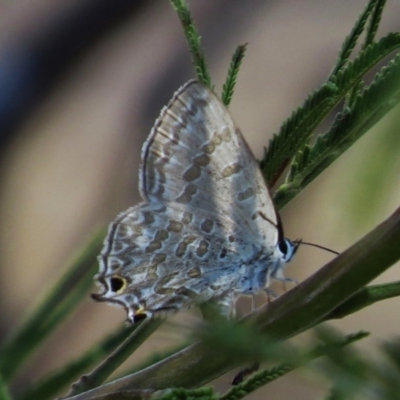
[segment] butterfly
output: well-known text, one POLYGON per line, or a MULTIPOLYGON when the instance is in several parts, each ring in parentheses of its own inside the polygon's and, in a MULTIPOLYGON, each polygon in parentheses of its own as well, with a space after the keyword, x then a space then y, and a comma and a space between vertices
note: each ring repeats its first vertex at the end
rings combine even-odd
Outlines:
POLYGON ((214 301, 225 316, 233 316, 237 297, 243 294, 252 296, 267 289, 272 279, 285 280, 283 269, 297 251, 298 243, 285 239, 281 222, 254 156, 221 100, 205 85, 192 79, 181 87, 162 111, 142 149, 142 161, 139 176, 139 189, 143 202, 121 213, 110 225, 99 260, 100 268, 95 280, 102 292, 91 295, 95 300, 113 303, 124 307, 132 323, 161 312, 171 312, 189 308, 194 304, 214 301))

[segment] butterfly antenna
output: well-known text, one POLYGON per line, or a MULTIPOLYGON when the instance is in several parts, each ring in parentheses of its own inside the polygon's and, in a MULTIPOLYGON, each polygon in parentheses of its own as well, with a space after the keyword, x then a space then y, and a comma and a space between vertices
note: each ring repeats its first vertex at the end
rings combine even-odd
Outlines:
POLYGON ((340 253, 329 248, 313 243, 305 242, 300 239, 298 240, 293 241, 294 244, 298 246, 297 247, 304 244, 307 245, 321 249, 334 254, 337 255, 341 254, 340 253))

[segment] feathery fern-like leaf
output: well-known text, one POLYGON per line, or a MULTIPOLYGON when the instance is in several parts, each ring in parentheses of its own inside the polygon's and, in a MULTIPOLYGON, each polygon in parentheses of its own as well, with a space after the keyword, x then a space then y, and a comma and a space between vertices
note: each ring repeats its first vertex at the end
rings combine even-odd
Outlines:
POLYGON ((247 44, 245 44, 237 47, 237 48, 232 58, 228 72, 227 77, 223 86, 223 90, 221 98, 222 101, 225 106, 229 105, 233 95, 237 77, 240 67, 246 51, 247 44))
POLYGON ((258 372, 241 384, 235 386, 218 400, 237 400, 251 393, 270 382, 279 378, 294 370, 294 369, 326 354, 334 349, 339 349, 355 342, 363 339, 369 335, 367 332, 358 332, 349 335, 336 341, 317 346, 314 349, 310 350, 301 358, 300 363, 283 363, 277 366, 270 368, 264 369, 258 372))
POLYGON ((152 398, 158 400, 217 400, 218 396, 214 392, 213 387, 203 387, 205 388, 191 389, 177 388, 164 390, 156 392, 152 398))
POLYGON ((364 46, 365 47, 373 43, 377 31, 381 20, 383 10, 386 3, 386 0, 378 0, 375 4, 373 11, 370 16, 368 23, 368 26, 366 32, 366 36, 364 46))
MULTIPOLYGON (((292 115, 282 126, 278 134, 274 135, 263 158, 260 162, 260 166, 267 182, 272 186, 283 170, 301 147, 305 145, 312 136, 312 132, 329 113, 356 85, 358 86, 361 78, 386 56, 395 50, 400 48, 400 33, 391 33, 362 50, 354 60, 350 61, 334 76, 306 99, 305 103, 295 111, 292 115)), ((354 102, 356 91, 352 94, 354 102)))
POLYGON ((352 90, 355 85, 359 85, 360 80, 364 74, 372 68, 384 57, 400 47, 400 35, 397 33, 390 33, 378 42, 368 46, 358 54, 354 61, 349 61, 336 76, 331 76, 329 81, 325 84, 306 100, 304 105, 296 110, 288 120, 283 125, 279 133, 271 139, 268 149, 260 163, 261 168, 267 181, 272 186, 276 181, 280 174, 300 147, 307 143, 311 135, 313 130, 343 97, 352 90), (329 89, 336 89, 330 93, 329 89))
POLYGON ((369 17, 373 11, 376 4, 379 0, 371 0, 366 7, 359 17, 355 24, 350 33, 346 38, 339 52, 336 64, 333 68, 330 76, 335 76, 347 62, 352 52, 356 45, 358 40, 364 29, 369 17))
POLYGON ((392 61, 377 74, 373 82, 360 93, 356 97, 352 108, 347 108, 338 114, 332 127, 328 132, 318 137, 315 144, 309 149, 303 148, 295 159, 294 168, 290 172, 284 185, 276 192, 275 197, 278 207, 282 207, 299 191, 307 185, 367 131, 389 111, 400 102, 400 53, 392 61))
POLYGON ((211 87, 211 78, 208 69, 204 52, 201 46, 201 38, 195 26, 188 7, 185 0, 170 0, 177 13, 182 25, 192 57, 192 61, 195 69, 198 80, 206 85, 206 86, 211 87))
POLYGON ((271 140, 260 164, 261 169, 266 180, 271 187, 274 184, 282 171, 289 163, 295 152, 293 149, 298 149, 309 139, 312 132, 319 123, 333 107, 334 95, 337 90, 336 85, 332 82, 328 82, 322 86, 308 97, 303 106, 299 108, 285 121, 280 130, 279 134, 275 134, 271 140))

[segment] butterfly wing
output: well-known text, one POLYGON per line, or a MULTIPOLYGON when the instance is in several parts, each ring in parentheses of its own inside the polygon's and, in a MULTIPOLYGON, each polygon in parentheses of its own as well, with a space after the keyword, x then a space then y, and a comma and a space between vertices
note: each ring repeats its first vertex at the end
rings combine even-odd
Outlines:
POLYGON ((189 81, 177 91, 167 106, 163 109, 143 147, 140 177, 140 187, 143 198, 150 202, 171 201, 190 205, 195 208, 225 214, 237 224, 237 235, 246 234, 263 242, 266 247, 275 248, 278 239, 276 214, 272 201, 256 160, 239 130, 235 125, 227 109, 211 90, 197 81, 189 81))
POLYGON ((214 298, 220 298, 231 292, 240 277, 240 268, 245 257, 251 258, 254 247, 240 241, 229 240, 233 236, 235 227, 233 222, 220 216, 179 203, 142 203, 120 214, 110 226, 100 258, 100 271, 97 278, 104 292, 93 296, 96 300, 114 302, 125 307, 131 320, 142 310, 151 313, 164 310, 176 310, 188 307, 195 302, 201 302, 214 298))
POLYGON ((96 300, 114 302, 124 306, 132 322, 141 314, 164 310, 185 308, 197 301, 205 301, 213 298, 232 309, 233 302, 226 298, 236 290, 243 293, 252 293, 265 287, 270 263, 275 261, 274 254, 278 239, 277 216, 257 163, 247 144, 222 103, 207 87, 196 81, 189 81, 177 91, 168 105, 162 111, 143 148, 140 176, 140 191, 145 202, 124 212, 111 224, 100 258, 100 271, 97 278, 104 292, 93 296, 96 300))

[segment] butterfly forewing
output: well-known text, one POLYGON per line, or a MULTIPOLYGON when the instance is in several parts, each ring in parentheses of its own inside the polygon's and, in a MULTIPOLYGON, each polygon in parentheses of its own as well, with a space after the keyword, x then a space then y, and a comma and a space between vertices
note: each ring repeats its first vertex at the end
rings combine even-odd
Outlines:
POLYGON ((237 228, 247 231, 247 235, 252 235, 263 240, 264 245, 274 247, 277 241, 276 226, 276 216, 272 201, 264 182, 258 165, 251 151, 227 110, 213 92, 198 81, 189 81, 176 92, 168 106, 163 109, 143 148, 140 189, 143 197, 149 201, 175 201, 201 209, 225 215, 237 223, 237 228), (271 223, 260 217, 260 211, 271 223))

